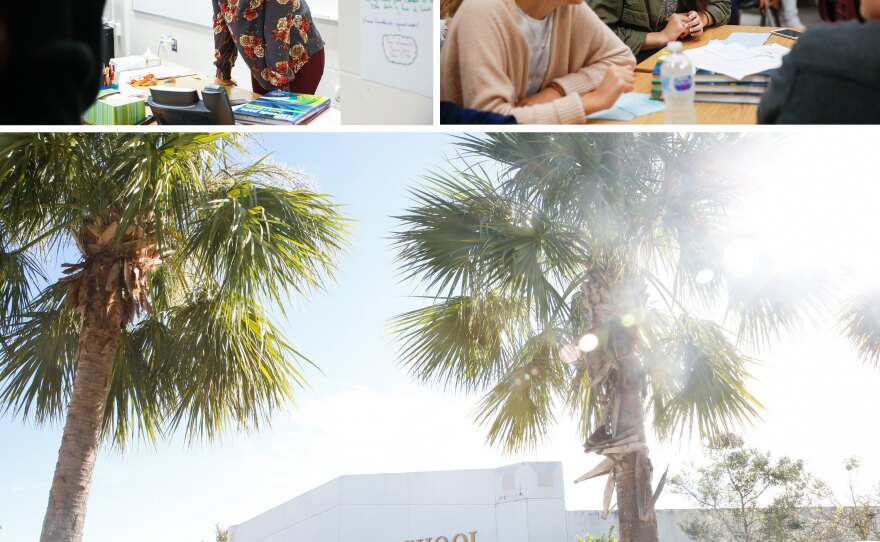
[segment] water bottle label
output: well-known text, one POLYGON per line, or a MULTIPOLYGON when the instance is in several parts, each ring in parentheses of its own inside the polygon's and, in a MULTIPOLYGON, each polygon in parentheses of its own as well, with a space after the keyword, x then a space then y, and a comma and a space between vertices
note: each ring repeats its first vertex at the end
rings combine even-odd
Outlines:
POLYGON ((661 83, 663 91, 671 91, 684 92, 692 89, 693 85, 693 74, 681 74, 683 75, 667 76, 661 77, 661 83))

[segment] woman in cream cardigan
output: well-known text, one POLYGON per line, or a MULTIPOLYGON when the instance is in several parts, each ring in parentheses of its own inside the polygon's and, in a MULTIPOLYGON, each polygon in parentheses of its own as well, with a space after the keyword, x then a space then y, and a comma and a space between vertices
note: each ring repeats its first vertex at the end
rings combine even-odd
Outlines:
POLYGON ((441 56, 441 100, 451 101, 463 107, 515 116, 518 122, 532 124, 583 123, 587 114, 609 108, 621 94, 633 89, 635 60, 632 53, 582 0, 464 0, 452 20, 441 56))

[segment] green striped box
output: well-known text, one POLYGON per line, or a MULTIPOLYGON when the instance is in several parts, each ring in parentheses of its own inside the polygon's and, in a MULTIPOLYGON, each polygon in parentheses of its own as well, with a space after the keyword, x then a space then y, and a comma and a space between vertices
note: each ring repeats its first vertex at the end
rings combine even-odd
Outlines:
POLYGON ((83 114, 83 121, 88 124, 97 125, 133 125, 139 123, 146 117, 145 102, 143 98, 123 95, 113 90, 100 90, 98 100, 83 114))

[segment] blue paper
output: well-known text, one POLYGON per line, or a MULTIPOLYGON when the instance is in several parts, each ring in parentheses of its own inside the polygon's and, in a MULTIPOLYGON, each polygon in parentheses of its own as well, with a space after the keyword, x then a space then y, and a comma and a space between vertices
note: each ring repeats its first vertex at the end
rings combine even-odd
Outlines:
POLYGON ((768 33, 733 32, 726 40, 711 40, 726 44, 739 44, 746 48, 750 48, 763 45, 772 34, 768 33))
POLYGON ((663 102, 655 100, 651 100, 649 94, 635 93, 623 93, 611 108, 593 113, 587 116, 588 119, 603 120, 614 120, 627 121, 639 116, 645 115, 665 110, 666 106, 663 102))

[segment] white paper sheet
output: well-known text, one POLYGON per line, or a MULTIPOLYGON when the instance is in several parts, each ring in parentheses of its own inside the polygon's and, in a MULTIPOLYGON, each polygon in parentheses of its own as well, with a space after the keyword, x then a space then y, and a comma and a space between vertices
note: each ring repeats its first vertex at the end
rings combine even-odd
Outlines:
POLYGON ((737 43, 731 44, 711 43, 706 46, 687 50, 685 53, 697 69, 703 69, 728 76, 734 79, 739 80, 746 76, 777 68, 782 64, 783 58, 790 50, 777 44, 765 45, 757 47, 747 48, 737 43))

